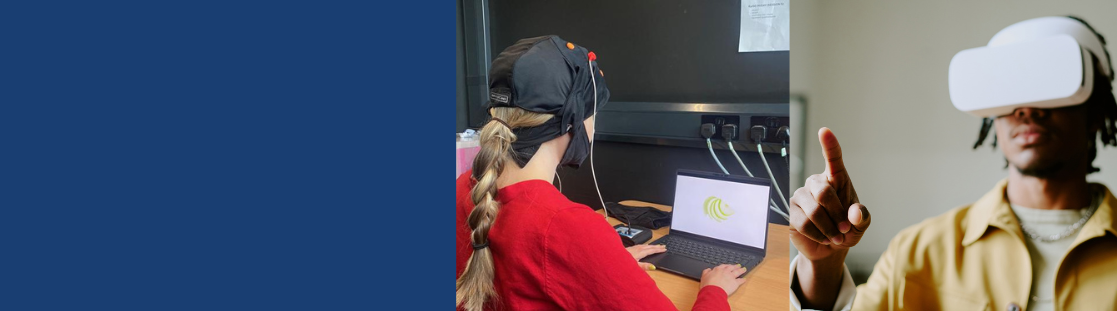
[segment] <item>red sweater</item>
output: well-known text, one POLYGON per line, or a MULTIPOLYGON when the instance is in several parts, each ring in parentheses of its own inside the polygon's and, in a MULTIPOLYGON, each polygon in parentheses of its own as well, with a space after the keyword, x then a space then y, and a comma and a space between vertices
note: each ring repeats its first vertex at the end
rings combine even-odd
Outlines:
MULTIPOLYGON (((637 263, 624 247, 618 235, 601 214, 596 213, 587 206, 570 201, 549 183, 542 180, 527 180, 497 190, 497 200, 503 204, 489 234, 490 246, 494 259, 494 282, 500 306, 489 304, 487 310, 675 310, 674 305, 658 288, 655 282, 637 263)), ((457 179, 456 249, 456 274, 459 278, 472 251, 467 217, 474 207, 469 194, 474 184, 468 170, 457 179)), ((693 310, 729 310, 726 292, 717 286, 707 286, 700 289, 693 310)))

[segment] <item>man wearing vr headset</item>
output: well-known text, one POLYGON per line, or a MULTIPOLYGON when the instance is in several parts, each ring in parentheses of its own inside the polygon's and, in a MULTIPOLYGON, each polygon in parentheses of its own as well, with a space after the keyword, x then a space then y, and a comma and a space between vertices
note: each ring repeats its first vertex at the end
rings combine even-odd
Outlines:
POLYGON ((867 208, 861 204, 842 160, 842 151, 834 134, 824 127, 818 133, 827 163, 823 173, 811 176, 794 194, 791 205, 791 239, 800 253, 792 262, 792 306, 828 310, 929 309, 958 310, 1050 310, 1117 309, 1117 232, 1114 228, 1116 199, 1104 185, 1087 183, 1086 175, 1099 170, 1091 164, 1097 154, 1097 144, 1116 145, 1117 106, 1110 86, 1114 76, 1103 38, 1081 19, 1070 17, 1042 17, 1014 24, 997 33, 986 47, 960 51, 951 62, 949 73, 950 98, 956 107, 984 119, 975 149, 981 145, 990 130, 996 130, 992 146, 1000 145, 1010 174, 974 204, 960 207, 903 230, 893 238, 865 284, 855 287, 843 261, 850 247, 856 246, 872 222, 867 208))

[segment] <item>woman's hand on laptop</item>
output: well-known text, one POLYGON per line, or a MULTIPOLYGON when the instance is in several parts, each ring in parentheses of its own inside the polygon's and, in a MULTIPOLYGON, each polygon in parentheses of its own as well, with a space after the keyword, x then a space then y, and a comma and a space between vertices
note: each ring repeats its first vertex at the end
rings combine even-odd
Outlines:
POLYGON ((796 278, 793 282, 792 288, 804 308, 819 309, 831 309, 841 284, 844 260, 849 249, 859 243, 871 221, 867 208, 860 203, 843 161, 841 148, 835 135, 827 128, 821 128, 818 134, 826 164, 825 172, 810 176, 803 187, 795 191, 790 202, 790 239, 802 256, 796 265, 796 278))
POLYGON ((725 264, 710 268, 703 270, 700 282, 700 288, 707 286, 717 286, 723 289, 728 295, 732 295, 739 287, 746 283, 746 278, 737 278, 745 273, 748 269, 737 265, 732 265, 725 264))
POLYGON ((652 245, 643 244, 625 248, 636 260, 641 268, 645 270, 655 270, 655 266, 649 263, 643 262, 638 261, 642 259, 653 254, 662 253, 666 251, 666 247, 662 245, 652 245))

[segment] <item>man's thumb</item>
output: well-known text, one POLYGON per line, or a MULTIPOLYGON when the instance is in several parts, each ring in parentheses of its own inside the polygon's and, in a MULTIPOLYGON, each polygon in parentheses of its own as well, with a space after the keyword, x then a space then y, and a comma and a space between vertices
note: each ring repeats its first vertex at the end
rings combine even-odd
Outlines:
POLYGON ((859 203, 855 203, 850 206, 847 216, 850 222, 853 227, 852 230, 857 233, 863 233, 869 226, 871 222, 871 217, 866 207, 859 203))

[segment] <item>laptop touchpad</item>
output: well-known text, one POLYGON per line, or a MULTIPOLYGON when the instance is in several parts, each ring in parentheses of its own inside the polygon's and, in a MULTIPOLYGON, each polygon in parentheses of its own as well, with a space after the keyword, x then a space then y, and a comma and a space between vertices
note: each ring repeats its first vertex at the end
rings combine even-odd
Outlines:
POLYGON ((682 274, 696 279, 700 278, 704 269, 709 268, 713 266, 705 262, 679 255, 672 254, 663 257, 656 266, 682 274))

